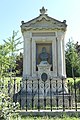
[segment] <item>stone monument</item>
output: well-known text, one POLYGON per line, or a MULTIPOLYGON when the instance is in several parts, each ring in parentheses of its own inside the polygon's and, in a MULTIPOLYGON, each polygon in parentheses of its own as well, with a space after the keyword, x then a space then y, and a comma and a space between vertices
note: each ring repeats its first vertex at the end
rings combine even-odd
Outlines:
POLYGON ((50 17, 46 14, 47 10, 43 6, 41 10, 40 8, 40 15, 37 17, 27 22, 22 21, 21 29, 24 41, 24 49, 23 66, 23 83, 22 92, 24 93, 26 89, 25 87, 26 77, 28 80, 27 86, 27 90, 30 94, 32 90, 31 84, 31 80, 33 80, 35 84, 33 85, 34 89, 34 92, 37 93, 38 81, 39 78, 40 90, 41 96, 45 95, 44 94, 43 90, 44 88, 43 83, 44 79, 46 83, 46 96, 48 96, 50 89, 49 81, 51 78, 52 90, 53 94, 56 94, 56 79, 58 82, 58 92, 62 92, 62 82, 61 80, 63 76, 64 78, 64 93, 67 93, 67 87, 65 79, 66 78, 65 63, 65 59, 64 42, 65 34, 67 26, 66 24, 66 20, 65 20, 62 22, 51 17, 50 17))

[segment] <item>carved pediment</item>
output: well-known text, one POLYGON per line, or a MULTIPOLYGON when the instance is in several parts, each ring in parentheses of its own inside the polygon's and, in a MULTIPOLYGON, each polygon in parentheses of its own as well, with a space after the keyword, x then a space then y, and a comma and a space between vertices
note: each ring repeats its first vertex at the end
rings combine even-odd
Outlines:
POLYGON ((47 19, 43 18, 42 19, 37 21, 34 23, 28 24, 30 25, 25 25, 25 27, 40 28, 53 28, 60 27, 60 24, 59 24, 55 22, 50 20, 45 20, 47 19))
MULTIPOLYGON (((47 14, 44 14, 44 11, 42 11, 42 13, 38 17, 27 22, 22 21, 21 29, 24 29, 24 30, 30 30, 32 29, 35 30, 35 29, 61 29, 65 31, 66 30, 66 26, 68 26, 66 25, 66 21, 65 20, 62 22, 48 16, 47 14)), ((43 9, 44 10, 44 9, 43 9)))

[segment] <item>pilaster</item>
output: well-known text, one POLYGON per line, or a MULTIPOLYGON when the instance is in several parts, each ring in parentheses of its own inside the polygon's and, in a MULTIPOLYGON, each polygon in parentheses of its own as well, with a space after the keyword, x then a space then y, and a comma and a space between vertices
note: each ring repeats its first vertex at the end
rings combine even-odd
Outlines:
POLYGON ((61 77, 63 73, 63 64, 62 66, 63 60, 63 54, 62 47, 62 43, 61 39, 58 38, 58 75, 61 77))
POLYGON ((23 75, 25 78, 28 74, 29 76, 31 72, 30 69, 31 71, 30 66, 31 68, 30 63, 30 53, 31 51, 30 46, 30 42, 31 38, 30 40, 30 34, 28 33, 27 35, 26 32, 23 36, 24 38, 24 51, 23 64, 23 75))
POLYGON ((65 50, 64 45, 65 47, 64 42, 64 38, 63 36, 62 43, 63 55, 63 76, 67 77, 66 76, 66 71, 65 58, 65 50))
POLYGON ((53 66, 53 76, 56 77, 57 77, 57 66, 56 53, 56 38, 54 38, 52 42, 52 54, 53 66))
POLYGON ((32 76, 35 77, 36 75, 36 46, 35 39, 32 38, 32 76))

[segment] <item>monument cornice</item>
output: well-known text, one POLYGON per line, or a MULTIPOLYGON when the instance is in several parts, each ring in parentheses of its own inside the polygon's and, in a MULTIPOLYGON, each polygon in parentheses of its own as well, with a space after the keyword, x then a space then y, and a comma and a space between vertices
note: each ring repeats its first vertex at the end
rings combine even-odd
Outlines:
POLYGON ((66 26, 67 28, 66 21, 67 20, 63 20, 63 22, 62 22, 51 17, 46 14, 45 14, 47 10, 46 8, 45 10, 43 6, 41 10, 40 8, 40 12, 41 14, 37 17, 27 22, 22 21, 21 24, 22 22, 21 29, 23 31, 27 30, 25 31, 29 30, 27 31, 32 30, 43 30, 41 29, 46 30, 55 30, 55 29, 59 30, 66 31, 66 26))
POLYGON ((53 28, 34 28, 29 27, 21 29, 22 33, 26 31, 32 31, 30 32, 35 31, 43 31, 41 30, 46 31, 51 31, 49 30, 54 31, 61 31, 65 32, 66 30, 66 28, 55 28, 57 27, 53 28))

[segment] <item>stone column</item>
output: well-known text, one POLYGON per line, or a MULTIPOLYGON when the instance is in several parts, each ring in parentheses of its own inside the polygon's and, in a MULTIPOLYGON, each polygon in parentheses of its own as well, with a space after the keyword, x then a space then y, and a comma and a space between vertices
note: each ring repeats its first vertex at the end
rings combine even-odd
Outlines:
POLYGON ((63 74, 63 53, 62 44, 62 40, 58 38, 58 75, 61 77, 63 74))
POLYGON ((58 70, 59 76, 65 76, 66 78, 65 65, 65 51, 64 46, 65 48, 64 43, 64 36, 65 34, 62 30, 61 32, 59 31, 57 35, 58 45, 58 70))
POLYGON ((52 54, 53 66, 53 76, 56 77, 57 77, 57 66, 56 53, 56 38, 54 38, 54 40, 52 42, 52 54))
POLYGON ((34 39, 32 37, 32 76, 35 77, 36 75, 36 44, 34 39))
POLYGON ((28 34, 24 33, 23 38, 24 36, 24 50, 23 63, 23 77, 29 76, 30 74, 30 59, 31 61, 30 56, 30 36, 28 32, 28 34))
POLYGON ((59 76, 58 67, 58 40, 56 35, 56 66, 57 78, 59 76))
POLYGON ((32 77, 32 37, 30 40, 30 74, 32 77))
POLYGON ((66 76, 66 71, 65 58, 65 50, 64 45, 65 47, 64 42, 64 38, 62 39, 62 43, 63 55, 63 76, 67 77, 66 76))

